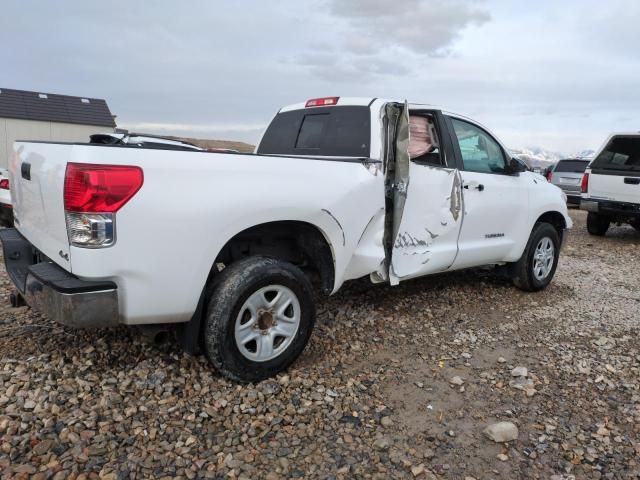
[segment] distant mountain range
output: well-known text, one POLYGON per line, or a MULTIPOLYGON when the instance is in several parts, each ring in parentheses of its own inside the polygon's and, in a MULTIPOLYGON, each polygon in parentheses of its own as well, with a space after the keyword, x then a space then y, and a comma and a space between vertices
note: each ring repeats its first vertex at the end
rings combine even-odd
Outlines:
POLYGON ((593 150, 585 150, 569 155, 562 153, 550 151, 539 147, 528 147, 530 148, 510 149, 510 154, 527 162, 530 166, 543 168, 558 161, 558 160, 566 158, 581 158, 588 159, 592 158, 595 153, 593 150))
POLYGON ((169 136, 164 135, 167 138, 188 142, 202 148, 224 148, 236 150, 243 153, 250 153, 254 151, 254 145, 239 141, 231 140, 202 139, 185 137, 169 136))

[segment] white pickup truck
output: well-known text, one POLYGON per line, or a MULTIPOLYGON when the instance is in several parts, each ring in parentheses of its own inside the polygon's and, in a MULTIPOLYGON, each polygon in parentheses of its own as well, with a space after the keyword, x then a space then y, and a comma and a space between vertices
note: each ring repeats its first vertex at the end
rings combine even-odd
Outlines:
POLYGON ((485 265, 502 265, 519 288, 530 291, 545 289, 554 275, 565 229, 572 227, 562 191, 507 156, 507 150, 485 127, 467 118, 424 105, 378 99, 328 97, 282 108, 267 128, 254 154, 217 154, 121 146, 17 141, 10 167, 16 229, 0 231, 7 271, 25 302, 59 322, 76 327, 128 325, 178 324, 178 338, 188 351, 200 347, 222 374, 239 381, 259 381, 288 367, 304 349, 314 325, 313 287, 331 295, 346 281, 368 276, 373 283, 388 282, 392 285, 426 275, 485 265))
POLYGON ((582 178, 582 191, 581 208, 588 211, 587 228, 590 234, 600 236, 605 235, 611 223, 628 223, 640 232, 640 133, 619 133, 610 136, 589 165, 582 178))

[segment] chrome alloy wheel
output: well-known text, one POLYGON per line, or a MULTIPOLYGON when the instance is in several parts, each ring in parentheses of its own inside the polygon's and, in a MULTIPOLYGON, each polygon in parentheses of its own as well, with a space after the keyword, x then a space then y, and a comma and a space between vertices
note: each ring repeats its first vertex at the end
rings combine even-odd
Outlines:
POLYGON ((297 297, 292 290, 282 285, 271 285, 261 288, 249 296, 242 306, 236 319, 234 331, 236 344, 241 354, 248 359, 257 362, 265 362, 282 354, 291 344, 299 328, 301 316, 301 307, 297 297))
POLYGON ((553 267, 555 256, 555 248, 552 240, 548 237, 543 237, 538 243, 535 250, 533 258, 533 274, 538 281, 541 281, 548 277, 553 267))

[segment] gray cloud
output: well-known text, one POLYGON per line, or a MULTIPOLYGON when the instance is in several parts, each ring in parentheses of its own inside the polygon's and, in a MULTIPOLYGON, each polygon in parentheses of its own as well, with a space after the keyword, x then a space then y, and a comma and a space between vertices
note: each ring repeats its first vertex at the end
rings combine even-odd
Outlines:
POLYGON ((309 66, 311 73, 325 79, 340 77, 370 83, 375 77, 407 74, 424 63, 424 57, 439 58, 450 56, 452 46, 466 28, 472 25, 480 26, 490 20, 490 14, 486 9, 478 7, 477 2, 454 0, 400 0, 391 4, 385 0, 329 0, 328 7, 329 18, 326 23, 333 23, 332 44, 326 44, 320 49, 315 45, 294 59, 300 64, 309 66))
POLYGON ((640 100, 636 92, 640 60, 635 48, 640 42, 640 4, 634 0, 610 0, 604 9, 600 0, 541 0, 531 3, 502 0, 307 0, 221 2, 156 0, 152 5, 124 0, 107 2, 24 0, 3 0, 0 24, 0 87, 106 98, 120 124, 194 136, 258 141, 260 129, 281 106, 325 95, 387 97, 437 104, 481 120, 512 146, 541 145, 553 150, 568 151, 597 147, 608 133, 615 130, 636 130, 640 100))
POLYGON ((396 47, 401 47, 419 55, 433 55, 440 56, 461 34, 464 29, 471 25, 481 25, 489 21, 491 17, 487 8, 479 8, 476 2, 456 0, 398 0, 391 2, 384 0, 332 0, 330 12, 335 16, 344 18, 350 26, 343 45, 349 52, 357 54, 369 54, 396 47))

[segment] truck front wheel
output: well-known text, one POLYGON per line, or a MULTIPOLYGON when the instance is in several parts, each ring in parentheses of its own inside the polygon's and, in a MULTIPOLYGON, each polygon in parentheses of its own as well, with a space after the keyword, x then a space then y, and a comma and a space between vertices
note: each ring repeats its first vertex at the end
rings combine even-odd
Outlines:
POLYGON ((556 270, 561 244, 560 237, 556 229, 551 224, 542 222, 535 225, 522 256, 516 263, 512 265, 513 271, 512 279, 515 286, 522 290, 529 291, 538 291, 546 288, 553 278, 556 270))
POLYGON ((208 360, 226 377, 239 382, 257 382, 273 376, 287 368, 303 351, 311 334, 315 320, 315 310, 310 282, 300 269, 289 263, 266 257, 251 257, 231 264, 220 273, 209 301, 203 332, 203 343, 208 360))

